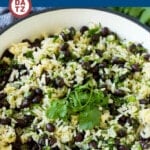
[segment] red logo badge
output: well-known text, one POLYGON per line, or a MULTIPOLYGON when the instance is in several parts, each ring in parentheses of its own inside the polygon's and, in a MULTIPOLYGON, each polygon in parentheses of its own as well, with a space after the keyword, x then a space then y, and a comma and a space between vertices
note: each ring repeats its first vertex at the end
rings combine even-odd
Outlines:
POLYGON ((28 16, 31 11, 32 7, 31 0, 10 0, 9 3, 9 9, 10 11, 13 15, 14 16, 17 18, 22 18, 28 16))

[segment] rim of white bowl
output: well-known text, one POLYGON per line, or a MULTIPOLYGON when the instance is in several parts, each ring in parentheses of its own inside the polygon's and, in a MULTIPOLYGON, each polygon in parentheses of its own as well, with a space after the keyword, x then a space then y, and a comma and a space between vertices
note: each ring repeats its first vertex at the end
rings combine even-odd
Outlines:
POLYGON ((34 12, 28 16, 26 17, 15 21, 0 31, 0 35, 1 35, 9 29, 11 28, 22 21, 23 21, 34 16, 39 15, 43 13, 45 13, 53 11, 64 10, 68 10, 66 9, 71 10, 71 9, 74 10, 76 9, 87 10, 85 9, 89 10, 93 10, 102 11, 112 14, 114 14, 121 17, 126 19, 132 22, 133 22, 138 25, 144 29, 148 32, 150 33, 150 27, 146 26, 148 25, 143 24, 140 22, 139 21, 139 20, 133 17, 125 15, 125 14, 111 10, 107 8, 99 7, 101 8, 47 8, 43 10, 37 11, 39 12, 34 12))

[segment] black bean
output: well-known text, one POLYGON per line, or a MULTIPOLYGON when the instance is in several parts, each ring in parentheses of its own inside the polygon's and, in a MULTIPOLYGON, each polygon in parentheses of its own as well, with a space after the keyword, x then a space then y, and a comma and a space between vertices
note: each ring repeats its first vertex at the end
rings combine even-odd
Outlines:
POLYGON ((122 129, 121 129, 117 132, 117 136, 121 138, 126 136, 127 134, 126 130, 122 129))
POLYGON ((10 106, 10 105, 6 99, 2 99, 1 101, 0 99, 0 108, 5 107, 8 109, 10 106))
POLYGON ((93 74, 93 78, 96 80, 98 80, 103 76, 100 76, 99 71, 99 65, 96 65, 90 69, 89 72, 91 72, 93 74))
POLYGON ((63 31, 61 34, 60 34, 65 42, 69 40, 69 35, 64 33, 63 31))
POLYGON ((15 127, 18 128, 18 127, 23 128, 28 126, 28 124, 27 119, 26 121, 23 117, 23 119, 16 119, 16 123, 15 127))
POLYGON ((127 146, 123 145, 119 145, 117 148, 117 150, 129 150, 129 148, 127 146))
POLYGON ((31 48, 34 47, 39 47, 40 49, 41 45, 41 39, 35 39, 34 42, 31 43, 31 48))
POLYGON ((84 34, 84 32, 89 30, 90 29, 86 26, 82 26, 80 29, 80 33, 83 34, 84 34))
POLYGON ((105 28, 102 28, 101 32, 101 36, 104 37, 108 36, 110 32, 108 28, 107 27, 103 27, 105 28))
POLYGON ((24 115, 23 119, 27 121, 28 124, 32 123, 35 117, 31 115, 24 115))
POLYGON ((42 99, 42 97, 38 95, 39 96, 37 96, 32 99, 32 103, 40 103, 42 99))
POLYGON ((91 68, 91 66, 92 62, 90 61, 86 62, 83 62, 82 65, 83 69, 87 70, 88 72, 91 68))
POLYGON ((4 99, 7 95, 6 93, 0 93, 0 100, 4 99))
POLYGON ((112 64, 125 64, 125 60, 121 59, 118 57, 114 57, 112 60, 112 64))
POLYGON ((50 77, 46 76, 45 79, 46 85, 49 85, 52 81, 50 77))
POLYGON ((43 95, 43 91, 39 88, 36 88, 35 91, 36 94, 42 96, 43 95))
POLYGON ((126 95, 125 91, 124 91, 120 89, 116 89, 114 93, 112 94, 119 97, 124 97, 126 95))
POLYGON ((99 64, 95 65, 95 66, 91 68, 90 72, 94 74, 99 74, 99 64))
POLYGON ((48 123, 47 125, 46 123, 46 130, 50 132, 54 132, 55 131, 55 127, 52 123, 48 123))
POLYGON ((31 102, 27 99, 23 100, 20 106, 20 108, 26 108, 30 106, 31 102))
POLYGON ((99 49, 97 49, 95 50, 97 54, 101 57, 103 56, 103 51, 99 49))
POLYGON ((64 86, 65 85, 64 80, 63 78, 59 77, 57 77, 54 82, 54 86, 56 87, 60 87, 60 88, 64 86))
POLYGON ((131 65, 131 71, 133 72, 137 72, 141 71, 140 65, 138 64, 135 64, 131 65))
POLYGON ((68 49, 67 51, 64 51, 63 53, 66 61, 68 61, 71 57, 71 53, 68 49))
POLYGON ((82 142, 84 139, 84 134, 80 132, 79 133, 78 132, 74 138, 75 142, 82 142))
POLYGON ((89 142, 89 144, 88 144, 90 148, 95 148, 96 150, 97 146, 97 142, 95 140, 91 140, 93 141, 89 142))
POLYGON ((150 101, 147 99, 141 99, 140 98, 139 103, 142 104, 146 105, 150 103, 150 101))
POLYGON ((11 59, 15 56, 8 50, 10 49, 6 49, 2 55, 2 57, 0 58, 7 57, 11 59))
POLYGON ((56 138, 51 136, 52 137, 49 137, 48 143, 50 146, 54 145, 57 141, 57 139, 56 138))
POLYGON ((0 124, 5 125, 11 125, 11 119, 9 118, 3 118, 5 119, 0 119, 0 124))
POLYGON ((117 107, 113 104, 108 104, 108 107, 111 115, 115 116, 119 114, 118 110, 117 112, 117 107))
POLYGON ((70 58, 71 54, 69 50, 69 44, 68 43, 64 43, 60 49, 63 53, 66 60, 68 60, 70 58))
POLYGON ((25 43, 25 42, 29 44, 33 44, 32 43, 29 39, 23 39, 22 42, 25 43))
POLYGON ((60 50, 63 51, 67 51, 69 47, 69 44, 68 43, 64 43, 61 47, 60 50))
POLYGON ((137 48, 135 44, 131 44, 128 49, 129 49, 130 52, 135 53, 137 50, 137 48))
POLYGON ((97 33, 97 34, 92 35, 91 40, 91 44, 95 45, 99 42, 100 34, 97 33))
POLYGON ((123 115, 124 116, 122 116, 118 119, 118 123, 123 126, 127 121, 128 117, 123 115))
POLYGON ((146 61, 150 61, 150 54, 146 53, 148 54, 146 54, 143 56, 146 61))

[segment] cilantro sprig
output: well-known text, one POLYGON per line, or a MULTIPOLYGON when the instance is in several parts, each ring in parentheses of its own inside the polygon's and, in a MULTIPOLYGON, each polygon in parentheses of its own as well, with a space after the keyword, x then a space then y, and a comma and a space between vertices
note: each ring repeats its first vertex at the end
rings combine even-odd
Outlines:
POLYGON ((50 106, 47 110, 47 117, 52 119, 54 120, 59 118, 65 120, 65 121, 70 120, 71 115, 78 115, 79 117, 79 127, 82 129, 91 129, 100 124, 100 115, 101 113, 99 109, 99 106, 103 107, 107 107, 108 101, 108 97, 106 97, 102 91, 96 88, 93 88, 91 87, 87 84, 83 85, 81 85, 77 87, 74 88, 66 98, 62 99, 56 99, 51 101, 51 105, 50 106))

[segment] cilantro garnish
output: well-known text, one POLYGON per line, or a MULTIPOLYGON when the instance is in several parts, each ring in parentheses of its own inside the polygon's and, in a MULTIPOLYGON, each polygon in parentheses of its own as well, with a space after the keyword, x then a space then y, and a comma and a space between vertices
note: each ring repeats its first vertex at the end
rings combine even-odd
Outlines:
POLYGON ((100 124, 100 115, 101 113, 99 109, 99 106, 103 107, 107 107, 108 101, 108 97, 104 96, 103 92, 98 89, 90 87, 89 86, 88 84, 84 84, 86 85, 79 86, 74 88, 66 98, 62 99, 60 99, 52 100, 51 104, 47 111, 47 117, 55 120, 56 119, 60 118, 58 119, 69 120, 72 114, 73 115, 78 115, 79 117, 79 127, 82 129, 91 129, 100 124))
POLYGON ((88 31, 88 35, 89 37, 97 33, 99 33, 100 29, 99 25, 98 27, 93 28, 88 31))
POLYGON ((61 118, 61 119, 66 120, 67 117, 68 105, 65 100, 61 99, 63 100, 54 100, 51 102, 51 106, 47 111, 47 117, 54 119, 61 118))
POLYGON ((32 58, 33 60, 33 51, 29 51, 23 54, 23 55, 28 58, 32 58))
POLYGON ((85 110, 80 113, 79 116, 79 127, 82 129, 92 129, 94 127, 99 125, 100 123, 100 114, 101 114, 97 107, 92 107, 88 106, 90 107, 85 108, 85 110))

